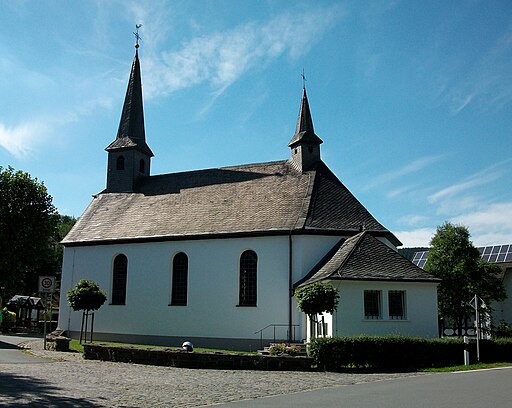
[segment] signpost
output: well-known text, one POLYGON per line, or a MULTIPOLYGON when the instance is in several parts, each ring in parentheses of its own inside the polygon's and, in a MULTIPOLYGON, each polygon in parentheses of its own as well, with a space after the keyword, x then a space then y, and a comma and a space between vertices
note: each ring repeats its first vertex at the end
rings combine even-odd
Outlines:
POLYGON ((51 326, 52 316, 53 312, 52 307, 52 300, 53 294, 55 290, 55 276, 39 276, 39 292, 43 298, 44 310, 44 318, 43 335, 44 341, 43 348, 46 349, 46 344, 47 322, 47 310, 49 304, 50 314, 50 328, 51 326))
POLYGON ((479 296, 475 294, 473 298, 469 303, 475 310, 476 337, 477 351, 477 362, 480 362, 480 339, 481 335, 480 314, 480 307, 484 307, 485 309, 485 304, 482 299, 478 297, 479 296))

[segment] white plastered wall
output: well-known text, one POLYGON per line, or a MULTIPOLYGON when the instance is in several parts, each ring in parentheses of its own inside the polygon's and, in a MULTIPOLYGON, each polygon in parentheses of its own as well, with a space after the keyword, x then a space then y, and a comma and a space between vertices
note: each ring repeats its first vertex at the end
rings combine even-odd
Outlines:
POLYGON ((438 337, 437 300, 437 284, 418 282, 353 281, 332 281, 331 283, 337 288, 340 296, 338 307, 334 314, 333 325, 334 335, 341 336, 372 335, 388 335, 397 334, 407 336, 412 336, 432 338, 438 337), (368 320, 364 318, 364 290, 381 290, 381 304, 382 318, 377 320, 368 320), (406 318, 402 320, 389 320, 388 301, 388 291, 406 291, 406 318))
MULTIPOLYGON (((289 324, 289 241, 287 236, 269 237, 184 241, 77 247, 67 247, 64 252, 61 306, 59 327, 73 331, 80 331, 81 313, 71 311, 65 299, 65 292, 81 279, 92 279, 107 293, 108 300, 95 315, 95 332, 163 336, 190 336, 224 338, 260 338, 255 332, 270 324, 289 324), (240 256, 244 250, 254 250, 258 256, 258 274, 257 278, 258 294, 257 307, 238 307, 239 263, 240 256), (180 251, 188 255, 188 297, 187 306, 170 306, 171 276, 172 257, 180 251), (110 305, 113 257, 121 253, 128 257, 127 293, 125 305, 110 305)), ((286 336, 288 327, 280 327, 277 334, 281 339, 286 336)), ((294 323, 300 324, 300 314, 294 311, 294 323)), ((273 332, 267 331, 264 336, 273 336, 273 332)))

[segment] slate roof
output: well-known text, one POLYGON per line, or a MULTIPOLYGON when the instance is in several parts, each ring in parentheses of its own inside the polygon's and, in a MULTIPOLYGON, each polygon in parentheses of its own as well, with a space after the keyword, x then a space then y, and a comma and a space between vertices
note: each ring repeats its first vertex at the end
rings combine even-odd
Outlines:
POLYGON ((249 234, 328 233, 350 236, 360 231, 362 227, 376 235, 385 236, 396 245, 400 245, 398 239, 377 221, 321 161, 314 170, 300 173, 287 161, 273 162, 143 177, 132 193, 101 193, 96 196, 75 225, 63 241, 64 245, 91 245, 117 242, 209 238, 220 235, 249 234))
POLYGON ((431 282, 436 283, 441 281, 419 267, 418 267, 369 233, 365 231, 346 239, 340 240, 322 260, 302 279, 293 286, 298 287, 323 280, 356 280, 389 281, 431 282))

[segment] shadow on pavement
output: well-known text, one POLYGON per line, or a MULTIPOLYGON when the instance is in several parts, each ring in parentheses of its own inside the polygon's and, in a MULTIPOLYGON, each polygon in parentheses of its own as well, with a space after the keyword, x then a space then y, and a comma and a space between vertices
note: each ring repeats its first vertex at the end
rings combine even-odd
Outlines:
POLYGON ((4 372, 0 372, 0 406, 6 404, 11 407, 33 406, 56 407, 74 407, 89 408, 103 406, 88 401, 84 399, 59 395, 60 388, 54 386, 40 379, 33 377, 14 374, 4 372))
POLYGON ((13 344, 8 343, 1 341, 0 342, 0 349, 18 349, 18 346, 17 346, 13 344))

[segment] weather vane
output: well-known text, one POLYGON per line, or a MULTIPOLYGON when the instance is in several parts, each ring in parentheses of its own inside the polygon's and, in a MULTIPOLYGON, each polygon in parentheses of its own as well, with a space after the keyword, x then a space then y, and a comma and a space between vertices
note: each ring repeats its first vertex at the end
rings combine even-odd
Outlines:
POLYGON ((301 76, 303 81, 303 89, 305 89, 306 81, 305 72, 304 74, 304 70, 303 68, 301 76))
POLYGON ((136 39, 136 41, 135 48, 139 48, 139 41, 141 38, 139 34, 139 28, 142 27, 142 24, 136 24, 136 32, 132 33, 135 35, 136 39))

